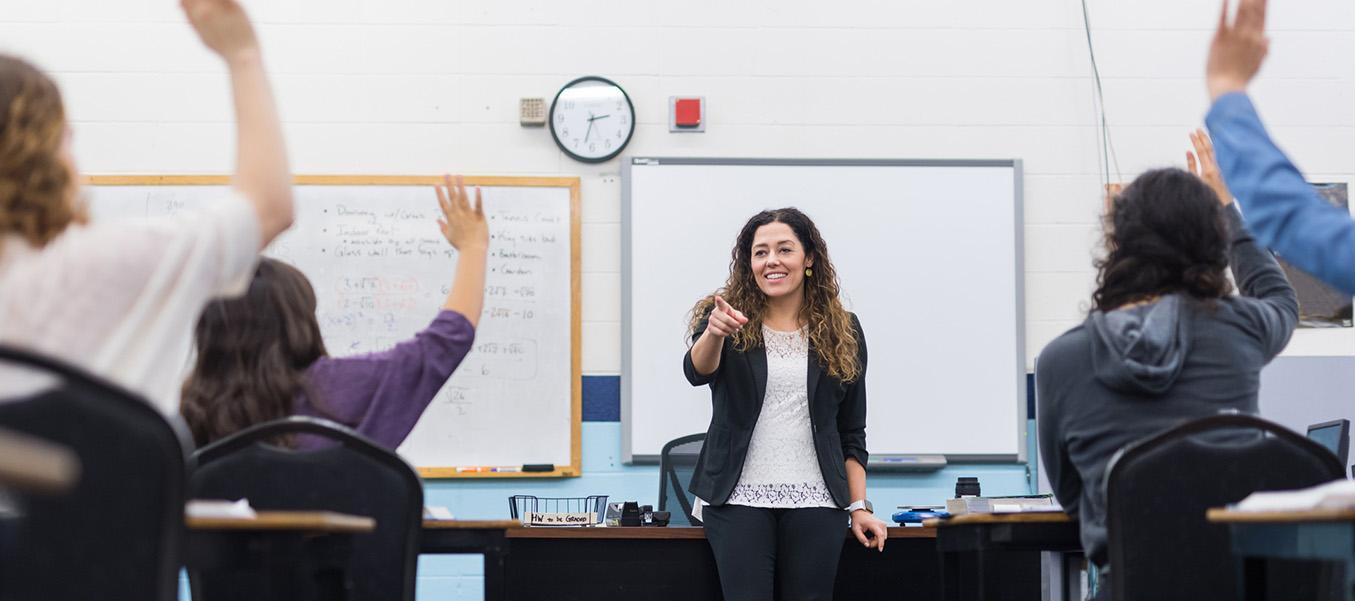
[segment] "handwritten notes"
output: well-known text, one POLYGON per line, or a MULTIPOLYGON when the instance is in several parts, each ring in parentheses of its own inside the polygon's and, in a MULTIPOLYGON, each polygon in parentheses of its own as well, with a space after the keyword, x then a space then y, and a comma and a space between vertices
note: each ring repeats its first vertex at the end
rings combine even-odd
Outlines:
MULTIPOLYGON (((548 463, 571 465, 573 303, 570 188, 497 186, 482 189, 491 235, 486 271, 485 303, 473 347, 399 451, 417 467, 548 463)), ((273 242, 266 254, 295 265, 308 276, 317 293, 317 315, 330 355, 341 356, 383 351, 412 337, 435 318, 450 290, 459 254, 443 237, 436 220, 440 215, 431 185, 304 185, 296 187, 297 225, 273 242)), ((172 216, 226 197, 225 186, 96 186, 92 204, 96 218, 172 216)))

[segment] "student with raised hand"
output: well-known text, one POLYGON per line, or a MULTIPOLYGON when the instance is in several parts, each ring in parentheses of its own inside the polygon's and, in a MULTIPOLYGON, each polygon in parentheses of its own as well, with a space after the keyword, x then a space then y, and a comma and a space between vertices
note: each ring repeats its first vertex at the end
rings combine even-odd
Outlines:
MULTIPOLYGON (((203 312, 196 330, 196 357, 193 370, 183 387, 182 413, 198 445, 205 445, 252 425, 292 415, 318 416, 346 424, 384 447, 395 449, 407 437, 425 410, 470 350, 483 304, 487 250, 489 236, 479 190, 472 207, 460 176, 435 187, 442 216, 438 223, 446 240, 459 252, 451 289, 439 313, 425 329, 386 351, 347 357, 330 357, 326 352, 316 314, 316 295, 307 277, 287 263, 266 258, 261 262, 244 297, 214 301, 203 312)), ((304 437, 284 444, 307 448, 320 441, 304 437)))
POLYGON ((1202 177, 1173 168, 1145 172, 1119 193, 1104 221, 1106 257, 1098 261, 1097 287, 1092 297, 1093 309, 1085 321, 1045 346, 1037 361, 1038 432, 1041 456, 1056 497, 1066 511, 1080 519, 1083 550, 1101 572, 1098 599, 1110 598, 1103 478, 1107 462, 1123 446, 1189 420, 1229 411, 1257 414, 1260 370, 1286 346, 1298 319, 1297 297, 1275 259, 1252 239, 1212 161, 1208 137, 1198 130, 1192 137, 1196 151, 1189 161, 1202 177), (1225 270, 1230 269, 1242 295, 1234 297, 1225 270))
POLYGON ((71 150, 72 133, 58 88, 48 76, 22 59, 0 55, 0 343, 22 347, 78 365, 146 396, 166 413, 177 412, 182 369, 187 360, 192 326, 204 305, 214 297, 240 293, 253 270, 261 248, 292 224, 293 212, 290 176, 281 130, 254 30, 244 11, 235 0, 184 0, 181 5, 204 44, 226 62, 233 92, 237 127, 237 162, 231 194, 193 214, 145 222, 90 223, 80 199, 79 178, 71 150))
POLYGON ((837 276, 823 239, 810 218, 792 207, 757 213, 744 225, 734 245, 727 282, 719 292, 698 302, 692 313, 692 346, 684 358, 683 371, 692 386, 709 385, 713 397, 712 420, 690 485, 716 561, 726 601, 767 601, 776 589, 781 600, 831 600, 848 517, 856 539, 865 547, 883 550, 887 530, 866 499, 866 346, 860 321, 840 304, 837 276))
POLYGON ((1271 140, 1245 90, 1256 75, 1269 49, 1264 30, 1266 0, 1241 0, 1235 20, 1230 24, 1226 0, 1208 57, 1206 82, 1213 104, 1205 120, 1217 148, 1217 158, 1225 180, 1236 196, 1248 225, 1262 245, 1274 249, 1288 261, 1337 288, 1355 295, 1355 223, 1347 212, 1324 201, 1306 181, 1302 173, 1271 140))

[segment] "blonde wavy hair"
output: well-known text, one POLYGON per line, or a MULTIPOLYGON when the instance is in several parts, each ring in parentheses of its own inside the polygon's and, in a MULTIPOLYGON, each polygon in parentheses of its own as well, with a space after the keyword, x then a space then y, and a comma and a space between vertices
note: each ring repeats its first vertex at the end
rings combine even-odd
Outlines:
POLYGON ((730 272, 725 286, 696 303, 690 314, 689 334, 694 334, 715 306, 714 296, 719 294, 733 307, 743 312, 749 321, 733 335, 735 349, 745 351, 762 346, 762 322, 768 306, 768 299, 758 286, 750 264, 754 234, 759 227, 772 223, 783 223, 790 227, 813 262, 813 275, 805 277, 803 287, 804 299, 799 320, 806 324, 808 338, 814 353, 829 375, 843 382, 853 382, 860 376, 861 368, 858 359, 858 342, 851 316, 841 304, 839 282, 824 241, 811 219, 796 208, 783 208, 756 213, 743 227, 731 252, 730 272))
POLYGON ((44 246, 72 224, 85 220, 75 201, 75 174, 61 155, 66 129, 66 118, 60 93, 55 83, 39 69, 21 59, 0 54, 0 235, 17 234, 34 246, 44 246))

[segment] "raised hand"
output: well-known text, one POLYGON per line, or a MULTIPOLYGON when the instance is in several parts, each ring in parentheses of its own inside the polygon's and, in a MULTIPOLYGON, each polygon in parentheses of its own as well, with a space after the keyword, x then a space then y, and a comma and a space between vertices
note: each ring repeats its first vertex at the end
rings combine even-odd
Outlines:
POLYGON ((450 175, 444 175, 444 186, 434 185, 442 215, 438 222, 443 235, 451 245, 459 251, 464 251, 471 248, 482 249, 487 248, 489 239, 488 229, 484 213, 481 191, 477 186, 473 208, 466 192, 463 176, 457 175, 454 180, 450 175))
POLYGON ((244 58, 258 50, 258 42, 253 27, 246 13, 236 0, 181 0, 181 5, 190 22, 205 45, 229 63, 244 58))
POLYGON ((1203 129, 1196 129, 1190 136, 1195 152, 1187 151, 1187 162, 1189 171, 1199 177, 1214 190, 1221 204, 1225 206, 1230 205, 1233 201, 1232 195, 1223 179, 1215 157, 1211 139, 1203 129))
POLYGON ((1269 40, 1265 35, 1266 0, 1240 0, 1236 18, 1231 25, 1228 21, 1228 0, 1225 0, 1216 33, 1211 44, 1206 69, 1206 83, 1212 101, 1227 93, 1245 91, 1248 84, 1258 71, 1268 51, 1269 40))
POLYGON ((732 335, 748 322, 748 318, 740 311, 730 306, 721 296, 717 295, 715 299, 715 306, 710 314, 706 332, 717 337, 722 338, 732 335))

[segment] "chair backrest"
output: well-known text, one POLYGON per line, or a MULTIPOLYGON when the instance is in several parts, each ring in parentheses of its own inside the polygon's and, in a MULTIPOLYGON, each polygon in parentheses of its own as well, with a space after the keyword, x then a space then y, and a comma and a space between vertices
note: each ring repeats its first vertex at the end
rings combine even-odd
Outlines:
MULTIPOLYGON (((188 482, 191 498, 235 500, 246 497, 253 508, 263 510, 327 510, 375 518, 375 533, 354 536, 348 572, 354 601, 414 599, 419 538, 422 526, 423 488, 417 473, 397 454, 336 423, 317 418, 291 417, 250 427, 203 448, 194 455, 197 465, 188 482), (298 435, 320 438, 330 444, 314 450, 294 450, 273 444, 279 439, 298 435)), ((261 574, 189 571, 194 601, 266 598, 266 583, 261 574)))
POLYGON ((182 423, 167 418, 143 398, 63 362, 0 345, 0 426, 57 443, 73 451, 82 468, 74 488, 60 495, 17 495, 20 517, 15 521, 12 545, 17 555, 0 563, 3 599, 176 599, 182 548, 187 453, 192 444, 182 423))
POLYGON ((1238 598, 1236 564, 1231 554, 1227 527, 1205 521, 1206 509, 1236 502, 1255 491, 1305 488, 1342 477, 1342 467, 1329 451, 1282 426, 1247 415, 1219 415, 1192 421, 1122 448, 1110 461, 1106 477, 1106 507, 1112 598, 1118 601, 1149 599, 1231 600, 1238 598))
POLYGON ((662 448, 660 456, 660 481, 657 510, 671 512, 670 525, 701 525, 700 521, 691 516, 695 496, 687 490, 706 436, 705 432, 681 437, 670 441, 662 448))

